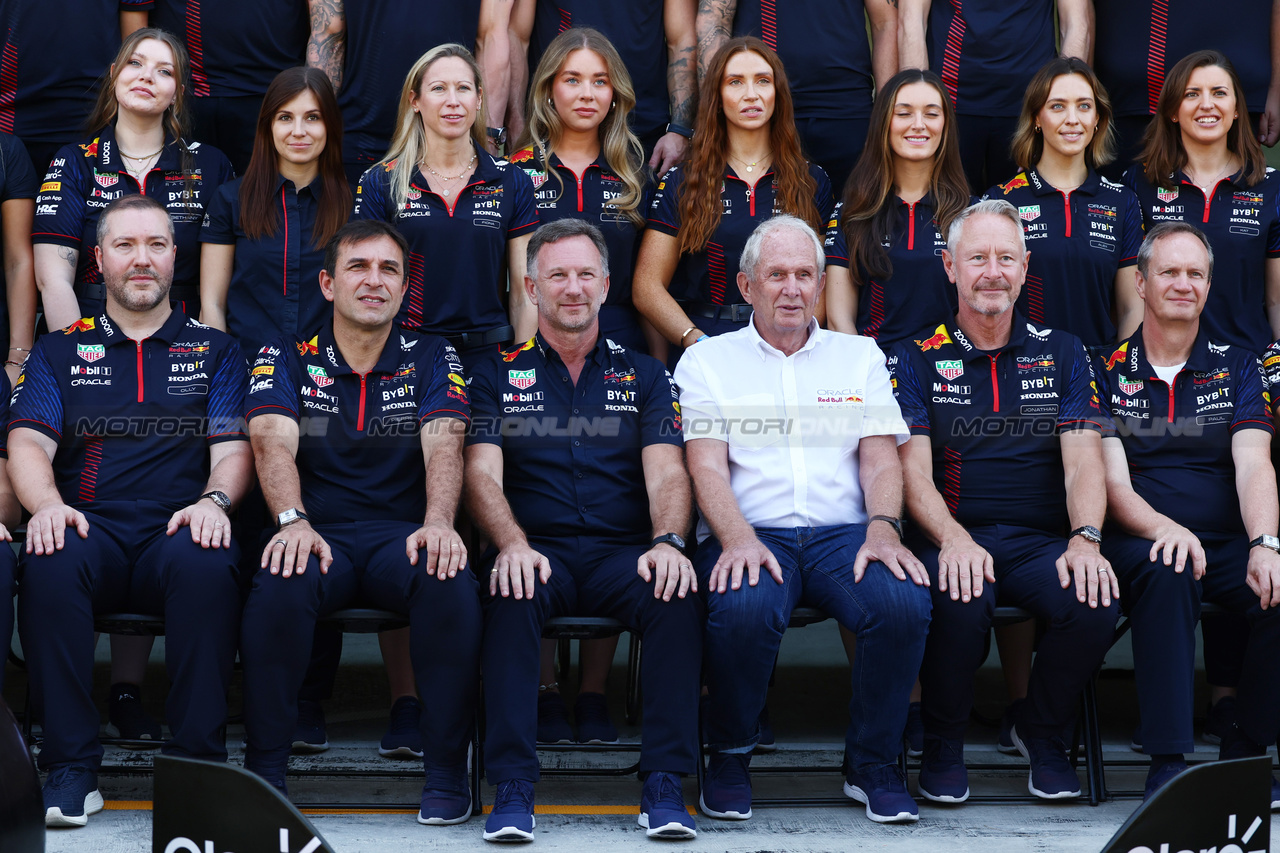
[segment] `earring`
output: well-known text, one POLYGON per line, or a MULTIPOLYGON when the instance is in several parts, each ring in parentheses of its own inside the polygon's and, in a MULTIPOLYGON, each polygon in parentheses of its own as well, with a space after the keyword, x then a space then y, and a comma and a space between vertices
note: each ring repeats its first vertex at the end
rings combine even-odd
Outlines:
POLYGON ((1034 132, 1038 134, 1039 133, 1041 133, 1041 127, 1037 124, 1034 128, 1034 132))
POLYGON ((611 102, 611 109, 616 108, 616 101, 612 101, 614 102, 611 102))
POLYGON ((552 97, 548 97, 547 100, 548 105, 554 107, 554 101, 552 97))

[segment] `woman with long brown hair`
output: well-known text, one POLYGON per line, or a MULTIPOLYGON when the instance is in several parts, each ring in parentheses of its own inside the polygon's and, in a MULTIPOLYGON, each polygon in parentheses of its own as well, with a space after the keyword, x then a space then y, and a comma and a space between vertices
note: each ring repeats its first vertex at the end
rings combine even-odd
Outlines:
POLYGON ((248 357, 280 334, 310 337, 325 319, 329 304, 320 292, 318 275, 323 266, 326 243, 349 218, 353 198, 342 167, 342 121, 333 89, 325 73, 313 68, 297 67, 280 72, 268 87, 259 112, 250 164, 244 176, 220 187, 213 197, 201 234, 201 321, 234 336, 248 357))
POLYGON ((868 139, 829 225, 826 241, 828 327, 834 330, 873 337, 883 350, 930 325, 951 317, 956 311, 956 290, 946 277, 940 254, 949 222, 971 202, 967 182, 961 165, 954 112, 939 78, 928 70, 906 70, 892 77, 880 91, 873 107, 868 139))
POLYGON ((659 183, 640 252, 633 287, 634 305, 676 349, 668 363, 674 363, 682 349, 706 337, 741 328, 750 318, 750 306, 742 301, 736 282, 740 254, 755 226, 779 212, 798 216, 820 231, 830 216, 833 201, 828 177, 819 166, 806 162, 795 126, 792 97, 780 59, 765 43, 751 36, 728 40, 713 59, 703 81, 694 136, 682 164, 668 172, 659 183))

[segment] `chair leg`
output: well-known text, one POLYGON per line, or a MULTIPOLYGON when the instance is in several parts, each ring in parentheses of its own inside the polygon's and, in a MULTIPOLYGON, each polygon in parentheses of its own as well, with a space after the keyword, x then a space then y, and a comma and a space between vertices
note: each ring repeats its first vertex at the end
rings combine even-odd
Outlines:
POLYGON ((1087 683, 1082 694, 1082 711, 1084 726, 1086 765, 1089 789, 1089 799, 1092 807, 1108 800, 1105 778, 1096 691, 1096 673, 1087 683))
POLYGON ((570 670, 571 654, 571 641, 565 637, 558 640, 558 655, 557 680, 561 685, 562 689, 568 686, 570 670))
POLYGON ((625 705, 625 720, 630 725, 635 725, 640 716, 641 694, 641 683, 640 674, 642 642, 639 633, 631 632, 629 639, 628 668, 625 705))

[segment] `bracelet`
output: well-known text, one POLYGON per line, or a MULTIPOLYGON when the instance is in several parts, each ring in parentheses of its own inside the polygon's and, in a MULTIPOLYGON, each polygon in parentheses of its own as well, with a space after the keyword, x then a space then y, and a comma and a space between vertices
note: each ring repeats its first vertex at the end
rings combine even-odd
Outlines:
POLYGON ((545 692, 549 690, 558 690, 559 685, 558 681, 545 684, 540 684, 538 688, 539 693, 545 692))
POLYGON ((14 346, 9 347, 10 351, 15 350, 23 352, 30 352, 30 349, 29 349, 14 345, 14 346))
POLYGON ((695 343, 705 341, 703 340, 708 340, 710 336, 705 333, 695 339, 695 343))
POLYGON ((686 337, 697 328, 696 325, 692 325, 684 331, 679 340, 683 343, 686 337))
POLYGON ((7 360, 3 363, 6 365, 10 365, 17 366, 21 368, 25 366, 25 362, 20 362, 11 360, 7 360))

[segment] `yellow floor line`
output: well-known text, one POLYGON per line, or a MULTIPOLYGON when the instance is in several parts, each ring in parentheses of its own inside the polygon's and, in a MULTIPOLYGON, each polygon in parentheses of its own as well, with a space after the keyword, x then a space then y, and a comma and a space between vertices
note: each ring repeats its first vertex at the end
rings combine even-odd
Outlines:
MULTIPOLYGON (((535 805, 535 814, 556 815, 635 815, 639 813, 639 806, 609 805, 535 805)), ((373 810, 356 807, 348 808, 314 809, 299 807, 303 815, 320 816, 391 814, 417 814, 414 809, 383 809, 373 810)), ((154 808, 152 801, 130 800, 107 800, 104 805, 104 810, 137 811, 150 811, 154 808)), ((492 810, 491 805, 482 808, 482 814, 489 814, 492 810)), ((689 814, 695 814, 693 807, 687 807, 689 814)))

